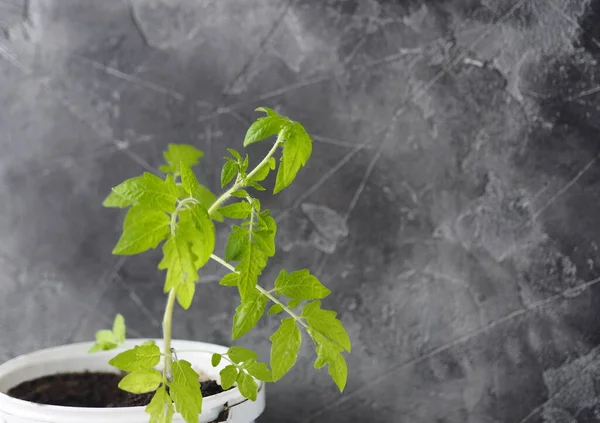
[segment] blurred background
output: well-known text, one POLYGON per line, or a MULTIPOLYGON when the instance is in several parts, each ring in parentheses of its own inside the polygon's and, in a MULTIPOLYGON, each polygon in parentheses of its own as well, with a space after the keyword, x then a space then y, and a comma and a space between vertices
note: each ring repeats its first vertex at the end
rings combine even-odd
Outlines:
MULTIPOLYGON (((262 280, 272 281, 280 268, 310 267, 334 292, 325 305, 337 309, 354 342, 347 391, 340 395, 325 371, 312 370, 313 347, 306 341, 297 367, 268 393, 268 407, 260 422, 444 422, 451 423, 600 422, 600 303, 599 266, 600 166, 598 162, 600 115, 600 0, 0 0, 0 360, 40 348, 93 338, 94 332, 109 325, 117 311, 125 315, 131 337, 159 337, 164 301, 158 251, 129 258, 111 256, 122 222, 122 211, 102 208, 101 202, 112 186, 143 171, 156 172, 167 143, 190 143, 207 152, 198 175, 216 191, 225 147, 240 145, 257 106, 269 106, 303 123, 314 138, 313 157, 291 188, 265 201, 279 220, 278 253, 262 280)), ((233 291, 217 286, 223 270, 208 266, 190 311, 176 315, 174 336, 230 345, 230 321, 238 301, 233 291)), ((239 343, 267 355, 277 319, 266 318, 239 343)), ((252 157, 263 153, 261 145, 249 149, 252 157)))

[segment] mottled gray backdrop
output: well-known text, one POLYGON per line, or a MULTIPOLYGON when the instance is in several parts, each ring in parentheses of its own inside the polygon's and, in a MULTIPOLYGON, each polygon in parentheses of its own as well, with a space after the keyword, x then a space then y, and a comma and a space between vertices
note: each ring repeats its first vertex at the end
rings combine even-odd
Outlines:
MULTIPOLYGON (((126 315, 130 336, 159 336, 163 301, 157 252, 127 259, 110 256, 120 228, 123 213, 99 205, 111 186, 144 170, 154 171, 168 142, 192 143, 207 152, 201 172, 203 181, 216 189, 224 147, 239 144, 258 104, 272 107, 304 123, 315 140, 313 158, 292 189, 267 202, 281 221, 278 242, 282 250, 263 279, 270 282, 280 267, 310 266, 334 291, 326 305, 337 308, 355 343, 347 392, 340 396, 324 371, 312 371, 312 346, 306 341, 297 368, 268 393, 268 407, 261 422, 553 423, 600 422, 600 283, 600 162, 600 0, 0 0, 0 358, 5 359, 38 348, 93 338, 94 331, 109 324, 117 310, 126 315)), ((177 314, 175 336, 230 344, 230 321, 238 299, 216 282, 223 273, 217 266, 207 268, 191 311, 177 314)), ((243 344, 267 354, 277 320, 265 318, 243 344)), ((254 156, 265 151, 259 146, 250 150, 254 156)))

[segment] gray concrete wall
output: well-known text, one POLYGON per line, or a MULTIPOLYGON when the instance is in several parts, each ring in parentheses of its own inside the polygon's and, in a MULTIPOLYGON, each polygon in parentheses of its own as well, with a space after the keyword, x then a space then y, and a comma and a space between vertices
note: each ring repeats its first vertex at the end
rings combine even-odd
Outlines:
MULTIPOLYGON (((99 204, 112 185, 157 166, 167 142, 189 142, 208 152, 201 173, 204 182, 216 188, 224 147, 239 143, 257 105, 272 106, 304 123, 315 139, 313 158, 291 190, 266 203, 281 218, 280 252, 264 278, 269 281, 280 267, 310 266, 335 292, 326 304, 338 310, 354 341, 348 390, 340 396, 325 372, 312 371, 309 342, 296 369, 268 393, 269 406, 261 422, 446 422, 499 423, 599 421, 600 353, 599 223, 600 31, 600 1, 594 0, 320 0, 0 0, 0 357, 4 359, 42 347, 89 339, 119 311, 127 317, 131 336, 159 336, 163 299, 156 253, 126 259, 111 256, 123 215, 99 204)), ((230 322, 237 299, 215 283, 222 271, 209 266, 190 312, 177 314, 175 336, 230 344, 230 322)), ((243 344, 266 353, 276 320, 266 318, 243 344)))

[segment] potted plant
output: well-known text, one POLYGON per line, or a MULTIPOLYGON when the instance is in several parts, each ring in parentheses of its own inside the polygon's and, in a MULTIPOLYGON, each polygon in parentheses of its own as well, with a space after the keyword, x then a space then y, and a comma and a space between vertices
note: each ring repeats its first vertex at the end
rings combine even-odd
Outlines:
POLYGON ((265 383, 278 381, 294 366, 300 349, 303 329, 316 346, 315 368, 328 367, 328 373, 342 392, 346 384, 347 368, 343 353, 351 350, 349 336, 334 311, 322 309, 320 301, 331 293, 309 270, 280 271, 271 289, 258 284, 258 278, 275 252, 276 222, 250 190, 266 190, 261 184, 271 171, 277 171, 273 194, 289 186, 311 155, 313 142, 302 125, 266 107, 256 109, 267 114, 253 122, 245 136, 244 147, 277 136, 273 146, 256 167, 250 168, 248 156, 230 148, 221 172, 221 188, 227 188, 219 198, 199 183, 192 169, 204 154, 192 146, 170 144, 164 154, 166 164, 160 167, 166 178, 147 173, 125 181, 112 189, 102 204, 107 207, 128 208, 122 234, 112 253, 120 255, 135 255, 162 245, 163 256, 157 268, 166 271, 164 290, 166 297, 162 339, 125 340, 125 319, 117 314, 112 329, 97 331, 95 342, 76 344, 43 350, 19 357, 0 365, 0 423, 133 423, 206 422, 215 421, 252 422, 261 414, 265 406, 265 383), (210 259, 218 262, 230 271, 219 281, 222 286, 237 288, 241 300, 233 318, 232 336, 234 340, 246 335, 262 317, 269 303, 268 315, 284 315, 279 327, 271 337, 270 365, 260 362, 255 352, 239 346, 227 347, 193 341, 171 340, 172 313, 177 304, 188 310, 194 296, 199 271, 210 259), (236 221, 229 234, 223 257, 215 253, 215 224, 226 219, 236 221), (282 153, 278 164, 274 156, 280 149, 282 153))

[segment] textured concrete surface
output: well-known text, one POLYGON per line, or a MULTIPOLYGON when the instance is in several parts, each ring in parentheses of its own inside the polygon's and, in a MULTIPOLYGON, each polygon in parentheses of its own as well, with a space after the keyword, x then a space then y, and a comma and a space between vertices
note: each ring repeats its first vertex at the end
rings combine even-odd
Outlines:
MULTIPOLYGON (((600 422, 600 263, 600 173, 598 132, 600 128, 600 0, 130 0, 0 0, 0 357, 6 358, 38 348, 91 338, 95 330, 107 325, 118 310, 127 317, 131 336, 158 336, 163 303, 156 253, 125 259, 110 256, 123 215, 99 204, 112 185, 145 169, 154 170, 168 141, 193 143, 207 152, 201 176, 215 188, 224 146, 239 142, 257 104, 274 107, 304 123, 315 139, 314 157, 293 188, 269 203, 280 219, 279 245, 283 248, 264 278, 272 279, 279 267, 311 266, 336 293, 326 303, 338 309, 354 341, 348 390, 340 396, 324 372, 312 372, 309 342, 296 369, 268 394, 269 406, 261 422, 407 422, 533 423, 600 422)), ((237 300, 215 283, 222 270, 210 266, 190 312, 177 314, 175 336, 229 344, 229 323, 237 300)), ((266 355, 275 321, 266 318, 244 343, 266 355)))

